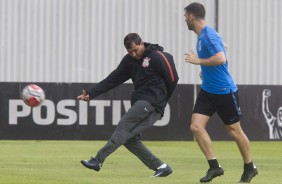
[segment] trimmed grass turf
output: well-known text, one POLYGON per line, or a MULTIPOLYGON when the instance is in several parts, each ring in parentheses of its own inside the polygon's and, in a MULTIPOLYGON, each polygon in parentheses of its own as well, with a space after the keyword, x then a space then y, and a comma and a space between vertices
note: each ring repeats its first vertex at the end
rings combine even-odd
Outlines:
MULTIPOLYGON (((198 147, 196 142, 172 141, 173 142, 161 141, 143 141, 159 158, 170 164, 174 171, 171 175, 165 178, 151 178, 154 172, 148 169, 133 155, 122 146, 106 160, 100 172, 96 172, 85 168, 80 164, 80 159, 88 159, 91 155, 95 155, 96 151, 106 143, 106 141, 11 141, 1 140, 0 145, 0 184, 113 184, 182 184, 189 183, 194 184, 199 183, 199 178, 203 176, 208 168, 208 165, 198 147)), ((253 158, 259 170, 259 175, 254 178, 252 183, 261 184, 277 184, 282 183, 282 142, 251 142, 251 146, 253 158)), ((214 148, 221 165, 225 171, 224 175, 213 180, 213 183, 225 184, 236 183, 238 182, 242 173, 242 161, 238 150, 235 143, 231 142, 214 142, 214 148)))

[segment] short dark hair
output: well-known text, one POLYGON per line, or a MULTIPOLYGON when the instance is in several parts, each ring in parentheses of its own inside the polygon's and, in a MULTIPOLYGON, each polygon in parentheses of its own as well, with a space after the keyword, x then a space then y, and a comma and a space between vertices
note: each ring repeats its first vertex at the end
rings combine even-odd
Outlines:
POLYGON ((135 43, 136 45, 140 45, 140 44, 142 40, 140 36, 136 33, 129 33, 124 39, 124 45, 126 49, 130 49, 132 43, 135 43))
POLYGON ((190 4, 184 9, 188 14, 190 13, 197 18, 205 19, 205 13, 206 15, 205 7, 200 3, 194 2, 190 4))

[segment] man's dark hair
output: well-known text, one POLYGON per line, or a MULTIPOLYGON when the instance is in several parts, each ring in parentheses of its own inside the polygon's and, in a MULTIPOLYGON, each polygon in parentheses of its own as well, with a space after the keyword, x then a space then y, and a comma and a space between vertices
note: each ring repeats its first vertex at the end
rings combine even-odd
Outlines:
POLYGON ((136 45, 140 45, 140 44, 142 40, 140 36, 136 33, 129 33, 124 39, 124 45, 126 49, 130 49, 132 43, 135 43, 136 45))
POLYGON ((184 9, 189 15, 190 13, 197 18, 205 19, 205 7, 200 3, 194 2, 190 4, 184 9))

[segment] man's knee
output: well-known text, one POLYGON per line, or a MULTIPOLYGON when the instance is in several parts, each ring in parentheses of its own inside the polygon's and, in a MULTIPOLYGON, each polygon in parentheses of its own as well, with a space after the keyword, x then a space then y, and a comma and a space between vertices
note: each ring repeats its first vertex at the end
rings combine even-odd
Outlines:
POLYGON ((237 139, 235 138, 241 137, 244 133, 241 127, 239 122, 232 124, 227 126, 227 130, 229 135, 234 138, 237 139))
POLYGON ((132 135, 126 131, 120 130, 118 127, 116 130, 109 140, 109 142, 110 142, 115 146, 119 146, 124 144, 129 140, 131 139, 132 135))
POLYGON ((198 123, 196 123, 192 121, 190 127, 190 131, 194 134, 199 133, 197 132, 203 131, 201 130, 205 128, 203 127, 198 123))
POLYGON ((124 145, 126 148, 127 146, 140 141, 140 136, 139 135, 134 137, 133 137, 126 141, 126 143, 124 145))
POLYGON ((195 112, 192 116, 191 122, 190 129, 192 132, 192 133, 197 134, 202 132, 206 130, 205 129, 207 123, 209 119, 209 116, 204 115, 200 114, 195 114, 195 112))

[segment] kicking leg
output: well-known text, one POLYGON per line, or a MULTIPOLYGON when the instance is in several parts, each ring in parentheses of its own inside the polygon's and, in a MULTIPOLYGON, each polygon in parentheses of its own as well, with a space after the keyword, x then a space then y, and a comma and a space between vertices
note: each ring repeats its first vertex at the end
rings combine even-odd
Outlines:
POLYGON ((164 163, 154 155, 139 139, 140 138, 135 137, 131 139, 126 143, 124 145, 127 149, 139 158, 148 168, 153 170, 156 171, 158 167, 162 165, 164 163))
MULTIPOLYGON (((99 171, 102 165, 106 158, 122 145, 124 144, 130 139, 135 136, 148 126, 146 124, 142 124, 142 122, 150 117, 153 112, 155 112, 155 108, 145 101, 137 101, 121 119, 118 124, 115 131, 114 132, 108 141, 103 148, 100 149, 95 157, 90 159, 91 160, 82 160, 81 162, 85 167, 99 171)), ((160 117, 160 113, 158 117, 159 119, 160 117)))
MULTIPOLYGON (((160 119, 161 115, 160 113, 154 110, 150 114, 147 118, 142 121, 136 126, 132 129, 131 130, 131 134, 136 135, 136 136, 127 141, 124 145, 127 149, 135 155, 149 168, 157 172, 153 175, 157 177, 162 177, 167 176, 172 173, 172 169, 166 164, 165 164, 158 158, 141 142, 139 138, 143 131, 145 131, 147 128, 152 127, 155 122, 160 119)), ((151 108, 146 108, 149 109, 151 108)))

